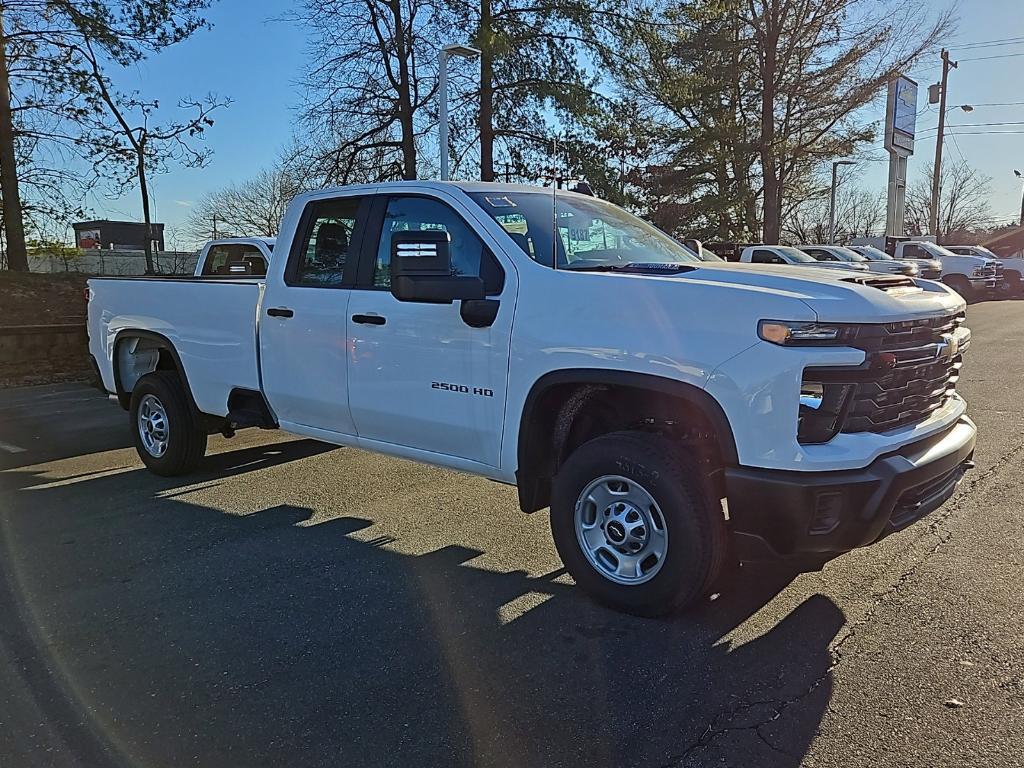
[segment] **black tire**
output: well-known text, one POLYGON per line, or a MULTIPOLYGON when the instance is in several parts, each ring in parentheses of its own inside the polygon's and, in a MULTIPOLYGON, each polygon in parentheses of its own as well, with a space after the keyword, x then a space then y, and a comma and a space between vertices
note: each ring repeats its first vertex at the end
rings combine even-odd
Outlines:
POLYGON ((1004 271, 1004 279, 1007 285, 1006 294, 1012 297, 1017 297, 1024 294, 1024 284, 1021 273, 1014 270, 1004 271))
POLYGON ((169 371, 157 371, 140 377, 131 394, 130 421, 136 449, 141 459, 150 471, 162 476, 173 476, 185 474, 193 470, 205 455, 207 444, 207 434, 198 427, 181 379, 176 372, 169 371), (148 396, 155 399, 163 409, 166 417, 166 447, 158 456, 146 448, 139 419, 139 410, 148 396))
POLYGON ((658 616, 695 605, 715 589, 730 556, 729 535, 719 501, 713 497, 694 457, 659 435, 624 430, 588 441, 572 453, 554 478, 550 522, 555 545, 564 564, 579 586, 601 603, 626 612, 646 616, 658 616), (589 484, 605 476, 618 476, 637 483, 654 499, 663 519, 669 542, 660 568, 646 582, 630 584, 617 583, 604 575, 590 562, 576 534, 576 503, 589 484))
POLYGON ((973 303, 976 299, 975 292, 968 279, 959 275, 952 275, 943 278, 943 282, 949 287, 961 295, 968 304, 973 303))

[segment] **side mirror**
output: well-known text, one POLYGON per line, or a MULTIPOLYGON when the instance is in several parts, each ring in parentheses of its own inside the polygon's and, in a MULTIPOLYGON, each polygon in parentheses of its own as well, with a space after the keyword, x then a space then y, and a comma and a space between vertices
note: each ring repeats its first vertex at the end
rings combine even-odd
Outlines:
POLYGON ((455 300, 476 300, 485 298, 484 282, 480 277, 459 276, 453 273, 450 254, 450 236, 448 232, 439 230, 412 230, 392 233, 390 270, 392 295, 398 300, 433 303, 451 303, 455 300))

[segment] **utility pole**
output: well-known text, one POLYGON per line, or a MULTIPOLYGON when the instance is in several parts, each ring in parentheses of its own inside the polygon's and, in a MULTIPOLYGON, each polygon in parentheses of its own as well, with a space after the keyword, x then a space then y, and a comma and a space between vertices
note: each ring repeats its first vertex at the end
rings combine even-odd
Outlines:
POLYGON ((217 215, 214 213, 212 217, 213 229, 212 235, 214 240, 218 239, 217 226, 217 215))
POLYGON ((931 206, 929 221, 929 231, 939 239, 938 225, 939 217, 941 166, 946 109, 947 89, 948 70, 957 68, 957 62, 950 60, 948 51, 944 48, 941 53, 942 63, 942 72, 940 88, 940 99, 938 124, 933 172, 931 206))

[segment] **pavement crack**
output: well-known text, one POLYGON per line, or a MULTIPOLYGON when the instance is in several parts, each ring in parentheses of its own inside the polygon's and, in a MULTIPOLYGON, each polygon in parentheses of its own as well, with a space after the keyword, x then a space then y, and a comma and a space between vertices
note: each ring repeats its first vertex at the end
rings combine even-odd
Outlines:
POLYGON ((928 526, 915 540, 922 541, 933 535, 936 539, 934 545, 914 561, 885 589, 872 595, 869 608, 859 619, 847 625, 846 631, 828 648, 831 660, 826 670, 801 692, 787 699, 750 702, 741 703, 715 716, 697 739, 678 755, 671 757, 665 768, 683 765, 694 755, 724 735, 741 731, 755 731, 759 739, 774 752, 791 756, 765 737, 761 729, 780 719, 789 708, 800 703, 828 681, 838 666, 847 658, 843 650, 863 627, 873 622, 879 608, 893 599, 907 583, 912 580, 923 565, 954 536, 945 525, 981 487, 988 480, 1024 451, 1024 440, 1003 455, 987 469, 971 478, 942 511, 930 521, 928 526), (772 709, 759 722, 743 725, 731 725, 735 720, 751 710, 765 705, 772 709))

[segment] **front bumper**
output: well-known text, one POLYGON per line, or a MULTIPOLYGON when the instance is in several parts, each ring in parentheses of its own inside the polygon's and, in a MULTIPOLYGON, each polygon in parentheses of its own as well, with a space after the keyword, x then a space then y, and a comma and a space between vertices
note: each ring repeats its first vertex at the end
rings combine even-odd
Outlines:
POLYGON ((875 542, 930 514, 952 496, 967 470, 971 469, 977 429, 969 418, 963 417, 947 430, 882 456, 863 469, 826 472, 781 471, 739 467, 726 469, 725 477, 730 523, 743 559, 819 556, 825 559, 875 542))

